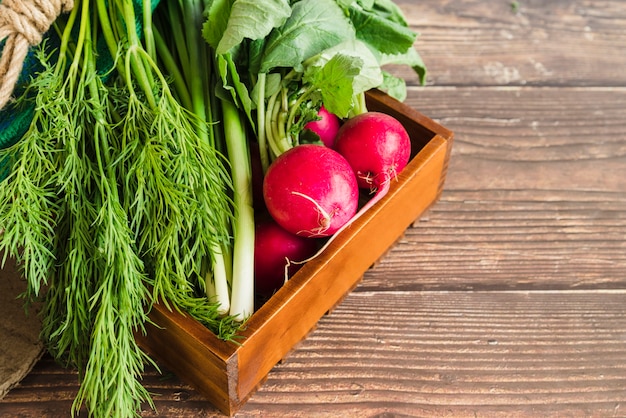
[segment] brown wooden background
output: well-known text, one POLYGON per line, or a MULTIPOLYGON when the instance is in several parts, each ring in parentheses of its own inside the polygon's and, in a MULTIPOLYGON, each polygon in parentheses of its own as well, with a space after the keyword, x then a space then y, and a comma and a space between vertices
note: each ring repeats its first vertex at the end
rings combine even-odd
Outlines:
MULTIPOLYGON (((445 191, 441 199, 365 277, 363 281, 283 363, 274 368, 263 387, 250 400, 237 416, 287 416, 292 417, 491 416, 626 416, 626 1, 520 0, 517 12, 508 0, 457 1, 397 1, 421 36, 417 46, 429 67, 428 86, 418 87, 414 76, 401 67, 392 70, 412 84, 407 102, 455 132, 455 143, 445 191)), ((77 388, 77 377, 44 357, 22 384, 0 402, 0 416, 42 417, 67 416, 77 388)), ((144 410, 144 416, 220 416, 192 389, 170 374, 162 376, 150 369, 144 382, 154 394, 158 412, 144 410)))

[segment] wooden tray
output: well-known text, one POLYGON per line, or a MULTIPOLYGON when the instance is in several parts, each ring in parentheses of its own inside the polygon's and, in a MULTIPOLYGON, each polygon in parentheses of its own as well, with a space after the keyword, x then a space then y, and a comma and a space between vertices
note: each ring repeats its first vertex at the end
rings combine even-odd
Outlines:
POLYGON ((225 414, 232 415, 239 409, 266 378, 271 369, 280 361, 314 328, 321 317, 326 314, 356 286, 364 274, 424 211, 437 200, 442 190, 452 145, 453 133, 408 106, 397 101, 379 91, 372 91, 367 94, 368 109, 387 113, 399 119, 408 131, 412 141, 412 159, 392 185, 388 194, 335 240, 323 253, 303 266, 272 298, 256 311, 248 322, 240 345, 223 341, 194 320, 157 304, 149 316, 159 327, 149 326, 146 335, 137 337, 140 345, 148 354, 195 388, 225 414))

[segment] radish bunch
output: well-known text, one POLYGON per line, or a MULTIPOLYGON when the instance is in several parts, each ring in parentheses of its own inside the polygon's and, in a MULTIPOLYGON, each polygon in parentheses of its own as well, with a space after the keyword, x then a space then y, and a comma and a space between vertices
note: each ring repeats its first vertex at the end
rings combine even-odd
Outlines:
POLYGON ((268 168, 263 178, 263 200, 267 211, 275 223, 257 229, 256 272, 256 284, 258 291, 267 296, 268 290, 276 290, 295 270, 286 269, 292 261, 297 264, 314 256, 318 246, 305 244, 317 238, 331 237, 317 254, 324 249, 336 234, 347 227, 385 195, 391 182, 406 165, 410 159, 411 145, 408 133, 398 120, 384 113, 374 112, 362 113, 347 120, 340 126, 338 119, 322 107, 319 120, 304 127, 316 133, 325 145, 304 144, 295 146, 277 157, 268 168), (366 189, 375 195, 362 207, 358 209, 359 189, 366 189))

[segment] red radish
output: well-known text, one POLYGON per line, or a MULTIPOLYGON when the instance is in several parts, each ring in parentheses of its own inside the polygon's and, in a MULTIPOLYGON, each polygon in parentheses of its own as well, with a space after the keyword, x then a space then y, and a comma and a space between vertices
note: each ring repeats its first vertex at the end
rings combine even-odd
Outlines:
POLYGON ((321 145, 304 144, 293 147, 276 158, 266 172, 263 187, 264 199, 270 215, 285 229, 295 234, 310 237, 323 237, 332 235, 353 217, 358 208, 358 197, 359 193, 357 181, 352 169, 346 160, 338 152, 321 145))
POLYGON ((410 157, 411 145, 409 135, 401 123, 392 116, 377 112, 367 112, 356 116, 346 121, 339 131, 335 143, 335 149, 346 158, 355 172, 360 188, 369 188, 372 192, 384 187, 406 166, 410 157))
POLYGON ((290 262, 304 260, 314 254, 317 249, 317 241, 312 239, 295 235, 282 228, 272 219, 268 216, 258 221, 255 230, 254 270, 255 282, 255 293, 262 298, 266 298, 270 296, 284 284, 285 280, 297 272, 302 265, 290 262))
POLYGON ((340 127, 340 122, 337 116, 327 111, 325 107, 322 105, 318 113, 319 120, 308 122, 303 129, 312 131, 319 136, 324 145, 330 148, 333 148, 335 138, 340 127))
POLYGON ((391 181, 406 165, 410 158, 411 141, 408 134, 402 124, 396 119, 386 114, 375 112, 367 112, 358 115, 345 122, 340 129, 335 140, 335 148, 350 164, 357 178, 359 186, 363 188, 368 188, 376 193, 356 214, 337 231, 311 259, 325 250, 336 236, 366 212, 387 194, 391 181))

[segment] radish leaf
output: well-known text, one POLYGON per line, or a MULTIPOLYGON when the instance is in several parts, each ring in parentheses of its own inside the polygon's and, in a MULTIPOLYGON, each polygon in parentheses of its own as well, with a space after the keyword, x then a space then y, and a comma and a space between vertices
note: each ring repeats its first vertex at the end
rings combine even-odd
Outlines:
POLYGON ((374 10, 366 10, 354 4, 349 10, 350 18, 356 30, 356 34, 357 38, 371 45, 377 50, 390 54, 396 54, 401 53, 412 47, 417 35, 409 28, 404 25, 380 15, 374 10))
POLYGON ((224 99, 228 98, 230 100, 243 110, 247 117, 252 121, 251 113, 254 106, 254 104, 250 96, 247 86, 240 80, 240 76, 230 52, 218 55, 216 57, 218 73, 220 77, 221 81, 222 92, 228 92, 227 97, 220 97, 224 99))
POLYGON ((259 72, 268 73, 272 68, 281 67, 294 68, 298 70, 302 68, 302 62, 326 49, 346 40, 355 38, 354 28, 343 11, 334 0, 301 0, 293 5, 292 13, 288 20, 280 27, 273 30, 266 41, 259 72))
POLYGON ((352 108, 353 84, 354 77, 358 75, 362 62, 358 57, 351 57, 340 54, 336 54, 322 67, 309 67, 303 76, 303 81, 314 86, 324 86, 321 90, 322 100, 328 111, 335 114, 340 117, 345 117, 352 108))
POLYGON ((292 12, 288 0, 266 0, 261 3, 255 0, 237 0, 233 1, 217 0, 209 5, 208 19, 203 28, 203 34, 208 43, 215 48, 217 54, 223 54, 242 43, 245 38, 254 40, 265 38, 274 27, 282 25, 292 12))
MULTIPOLYGON (((334 56, 340 54, 359 59, 360 67, 358 73, 352 78, 353 82, 353 94, 362 93, 378 86, 383 82, 383 77, 379 62, 377 58, 367 46, 361 41, 355 39, 344 42, 334 47, 327 49, 317 56, 304 63, 305 65, 322 66, 334 56)), ((326 87, 322 84, 317 84, 321 89, 326 87)))

